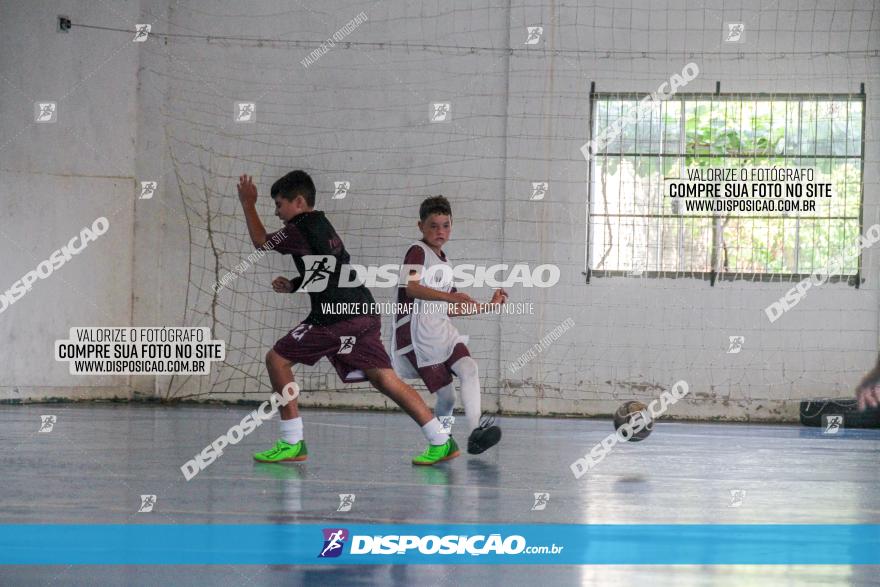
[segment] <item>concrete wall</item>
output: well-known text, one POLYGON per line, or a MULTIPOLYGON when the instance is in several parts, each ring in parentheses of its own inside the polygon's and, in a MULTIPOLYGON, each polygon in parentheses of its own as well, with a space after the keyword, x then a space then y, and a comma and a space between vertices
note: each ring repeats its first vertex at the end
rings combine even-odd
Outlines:
MULTIPOLYGON (((0 317, 0 354, 20 366, 0 374, 0 397, 37 393, 51 385, 174 397, 261 400, 270 390, 261 359, 273 342, 306 315, 305 300, 272 293, 268 285, 274 275, 290 274, 289 261, 267 256, 216 295, 210 286, 251 252, 234 187, 240 172, 256 176, 266 225, 277 228, 267 191, 273 180, 294 168, 308 169, 318 183, 320 204, 340 231, 356 263, 396 263, 414 238, 418 203, 427 195, 443 193, 453 200, 455 225, 449 257, 475 263, 556 263, 562 268, 561 284, 549 289, 516 289, 512 301, 534 302, 536 315, 509 319, 485 316, 460 320, 483 375, 486 409, 525 413, 606 413, 622 399, 653 398, 679 378, 688 381, 693 398, 673 410, 680 418, 795 419, 798 398, 847 394, 878 353, 880 251, 868 250, 863 259, 865 281, 859 289, 835 283, 813 290, 797 309, 770 326, 762 309, 791 285, 668 279, 600 278, 584 283, 587 165, 578 149, 587 140, 590 81, 601 91, 651 91, 692 60, 702 71, 689 90, 712 91, 718 79, 724 92, 855 92, 866 83, 867 105, 864 225, 880 221, 876 100, 880 59, 873 53, 833 53, 880 48, 871 2, 839 3, 833 12, 816 3, 781 2, 765 9, 758 0, 722 5, 721 0, 690 7, 684 2, 589 4, 535 8, 507 2, 436 5, 321 3, 320 8, 270 4, 142 2, 130 15, 84 10, 81 2, 68 5, 83 21, 130 29, 127 18, 152 23, 155 31, 185 35, 128 46, 79 88, 85 113, 76 117, 67 150, 56 152, 47 167, 37 129, 30 129, 1 151, 3 200, 30 204, 2 226, 17 242, 28 241, 46 204, 71 191, 61 173, 77 174, 97 208, 129 202, 108 235, 94 246, 95 271, 126 275, 111 287, 82 268, 64 267, 72 282, 90 287, 104 314, 92 314, 70 290, 71 304, 57 304, 59 280, 46 281, 0 317), (126 381, 70 377, 45 349, 71 325, 209 325, 228 345, 228 363, 202 378, 136 377, 126 381), (321 41, 363 11, 369 19, 307 68, 300 63, 315 47, 315 43, 242 41, 240 37, 321 41), (518 372, 507 367, 548 332, 569 317, 577 325, 518 372), (39 296, 56 311, 39 343, 33 334, 39 296), (160 192, 150 201, 132 201, 134 180, 158 179, 160 192), (746 44, 722 45, 723 22, 745 22, 746 44), (234 101, 256 102, 256 124, 233 122, 234 101), (429 123, 430 102, 451 102, 451 123, 429 123), (531 181, 549 180, 551 193, 542 201, 529 201, 531 181), (526 25, 544 25, 542 43, 525 47, 526 25), (51 169, 39 202, 23 194, 51 169), (352 182, 346 199, 329 199, 335 180, 352 182), (747 337, 742 353, 726 354, 730 334, 747 337), (87 189, 108 178, 125 177, 118 188, 87 189), (29 353, 7 343, 16 336, 28 338, 29 353), (83 136, 96 145, 104 160, 80 145, 83 136)), ((3 8, 18 32, 0 37, 3 75, 30 85, 55 83, 36 62, 49 45, 82 68, 61 68, 65 89, 84 77, 127 39, 125 34, 76 29, 65 39, 47 25, 58 8, 42 5, 30 10, 3 8)), ((361 386, 341 387, 326 362, 301 371, 306 404, 384 407, 384 397, 361 386)), ((3 129, 25 126, 30 103, 17 115, 4 106, 3 129)), ((11 274, 20 275, 56 248, 46 243, 11 274)), ((392 290, 375 289, 378 301, 392 301, 392 290)), ((67 215, 51 227, 81 226, 67 215)), ((3 105, 16 90, 3 83, 3 105)), ((83 204, 74 209, 85 218, 94 211, 83 204)), ((488 288, 468 293, 488 299, 488 288)))
POLYGON ((69 327, 87 325, 126 325, 132 321, 133 231, 138 51, 128 34, 111 34, 79 28, 65 34, 57 32, 57 14, 69 14, 75 22, 110 23, 136 20, 137 4, 118 4, 110 11, 99 3, 71 2, 0 2, 0 200, 4 212, 0 227, 0 287, 4 291, 99 217, 106 217, 111 228, 46 279, 37 281, 29 292, 0 314, 0 400, 128 396, 128 377, 70 376, 67 364, 54 362, 54 340, 67 337, 69 327), (56 123, 34 123, 34 101, 55 101, 59 107, 56 123))

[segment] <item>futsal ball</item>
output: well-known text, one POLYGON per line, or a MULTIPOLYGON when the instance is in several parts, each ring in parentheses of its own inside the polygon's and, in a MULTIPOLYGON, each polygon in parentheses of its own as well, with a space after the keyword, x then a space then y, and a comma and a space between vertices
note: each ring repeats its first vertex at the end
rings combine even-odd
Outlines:
POLYGON ((653 421, 649 413, 646 405, 637 401, 627 401, 619 407, 615 413, 613 418, 615 430, 619 431, 621 436, 627 440, 636 442, 647 438, 651 433, 653 426, 653 421), (626 424, 630 424, 622 432, 621 428, 626 424))

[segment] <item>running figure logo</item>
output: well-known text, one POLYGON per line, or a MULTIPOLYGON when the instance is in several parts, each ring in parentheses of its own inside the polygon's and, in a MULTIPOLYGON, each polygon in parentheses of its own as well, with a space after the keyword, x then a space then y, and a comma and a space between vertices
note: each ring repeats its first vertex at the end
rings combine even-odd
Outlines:
POLYGON ((353 504, 355 500, 355 494, 338 494, 340 499, 340 503, 337 509, 338 512, 347 512, 352 510, 353 504))
POLYGON ((323 548, 318 557, 319 558, 329 558, 338 557, 342 554, 344 543, 347 539, 349 535, 348 530, 340 528, 334 529, 322 529, 324 537, 323 548))
POLYGON ((142 502, 137 512, 142 512, 147 513, 152 512, 154 505, 155 507, 157 497, 154 495, 140 495, 142 502))
POLYGON ((157 181, 141 181, 141 191, 139 199, 151 199, 157 189, 158 185, 157 181))
POLYGON ((734 508, 739 508, 743 504, 746 493, 745 489, 729 489, 730 501, 727 507, 734 508))
POLYGON ((442 416, 438 418, 442 426, 442 433, 451 433, 453 423, 455 419, 454 416, 442 416))
POLYGON ((842 415, 836 415, 832 414, 823 416, 824 421, 824 427, 823 434, 832 435, 836 435, 843 429, 844 419, 842 415))
POLYGON ((57 120, 57 104, 54 102, 35 102, 35 122, 43 123, 54 122, 57 120))
POLYGON ((441 122, 447 122, 450 120, 451 108, 451 103, 431 103, 431 113, 430 120, 432 123, 441 122))
POLYGON ((346 196, 350 187, 350 181, 335 181, 334 184, 335 190, 332 199, 344 199, 346 196))
POLYGON ((543 26, 528 26, 527 29, 527 38, 524 44, 527 45, 534 45, 540 42, 543 31, 543 26))
POLYGON ((742 349, 744 343, 745 337, 740 335, 741 336, 729 336, 729 347, 727 351, 728 354, 738 354, 742 349))
POLYGON ((324 291, 336 266, 336 258, 329 255, 305 255, 303 258, 305 269, 305 274, 301 284, 297 292, 302 292, 311 293, 324 291))
POLYGON ((532 193, 530 199, 531 201, 543 200, 546 195, 549 188, 548 182, 532 182, 532 193))
POLYGON ((235 112, 234 121, 240 123, 251 123, 255 122, 255 103, 251 102, 235 102, 235 112))
POLYGON ((43 433, 47 433, 52 431, 57 419, 55 415, 41 415, 41 425, 37 432, 43 433))
POLYGON ((548 503, 550 499, 550 494, 546 492, 535 492, 534 497, 535 501, 530 511, 536 511, 545 510, 548 503))
POLYGON ((743 41, 744 27, 744 23, 727 23, 727 33, 725 38, 725 42, 732 43, 739 43, 743 41))
POLYGON ((356 341, 356 337, 352 336, 341 336, 340 339, 340 348, 337 354, 350 354, 354 348, 356 341))
POLYGON ((132 42, 145 42, 148 38, 149 34, 151 31, 151 24, 136 24, 136 34, 132 42))

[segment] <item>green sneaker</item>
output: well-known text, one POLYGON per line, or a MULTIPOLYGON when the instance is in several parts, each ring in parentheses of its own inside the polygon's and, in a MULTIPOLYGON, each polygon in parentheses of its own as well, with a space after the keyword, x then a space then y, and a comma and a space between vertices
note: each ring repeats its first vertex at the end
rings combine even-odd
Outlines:
POLYGON ((266 451, 256 453, 252 456, 257 461, 262 462, 273 463, 287 461, 305 461, 308 457, 307 447, 303 439, 295 444, 290 444, 283 440, 278 440, 273 448, 266 451))
POLYGON ((460 454, 458 446, 454 439, 450 436, 447 442, 442 445, 429 445, 423 453, 413 458, 412 463, 415 465, 431 465, 457 457, 460 454))

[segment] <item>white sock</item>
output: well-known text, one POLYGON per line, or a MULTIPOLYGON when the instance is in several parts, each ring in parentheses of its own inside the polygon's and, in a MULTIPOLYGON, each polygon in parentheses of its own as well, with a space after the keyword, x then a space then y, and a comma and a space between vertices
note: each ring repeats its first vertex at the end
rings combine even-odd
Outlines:
POLYGON ((430 445, 441 445, 446 443, 449 438, 449 434, 444 432, 442 424, 437 418, 433 418, 427 423, 421 427, 423 433, 428 441, 430 445))
POLYGON ((455 403, 455 392, 454 385, 451 383, 441 388, 435 393, 436 399, 434 412, 437 417, 452 415, 455 403))
POLYGON ((303 425, 302 416, 287 420, 281 420, 280 424, 281 432, 281 438, 285 441, 291 444, 295 444, 303 440, 303 425))
POLYGON ((472 358, 468 356, 461 358, 451 366, 452 371, 460 378, 460 394, 468 425, 470 430, 474 430, 478 427, 481 416, 481 394, 478 367, 476 361, 472 358))

